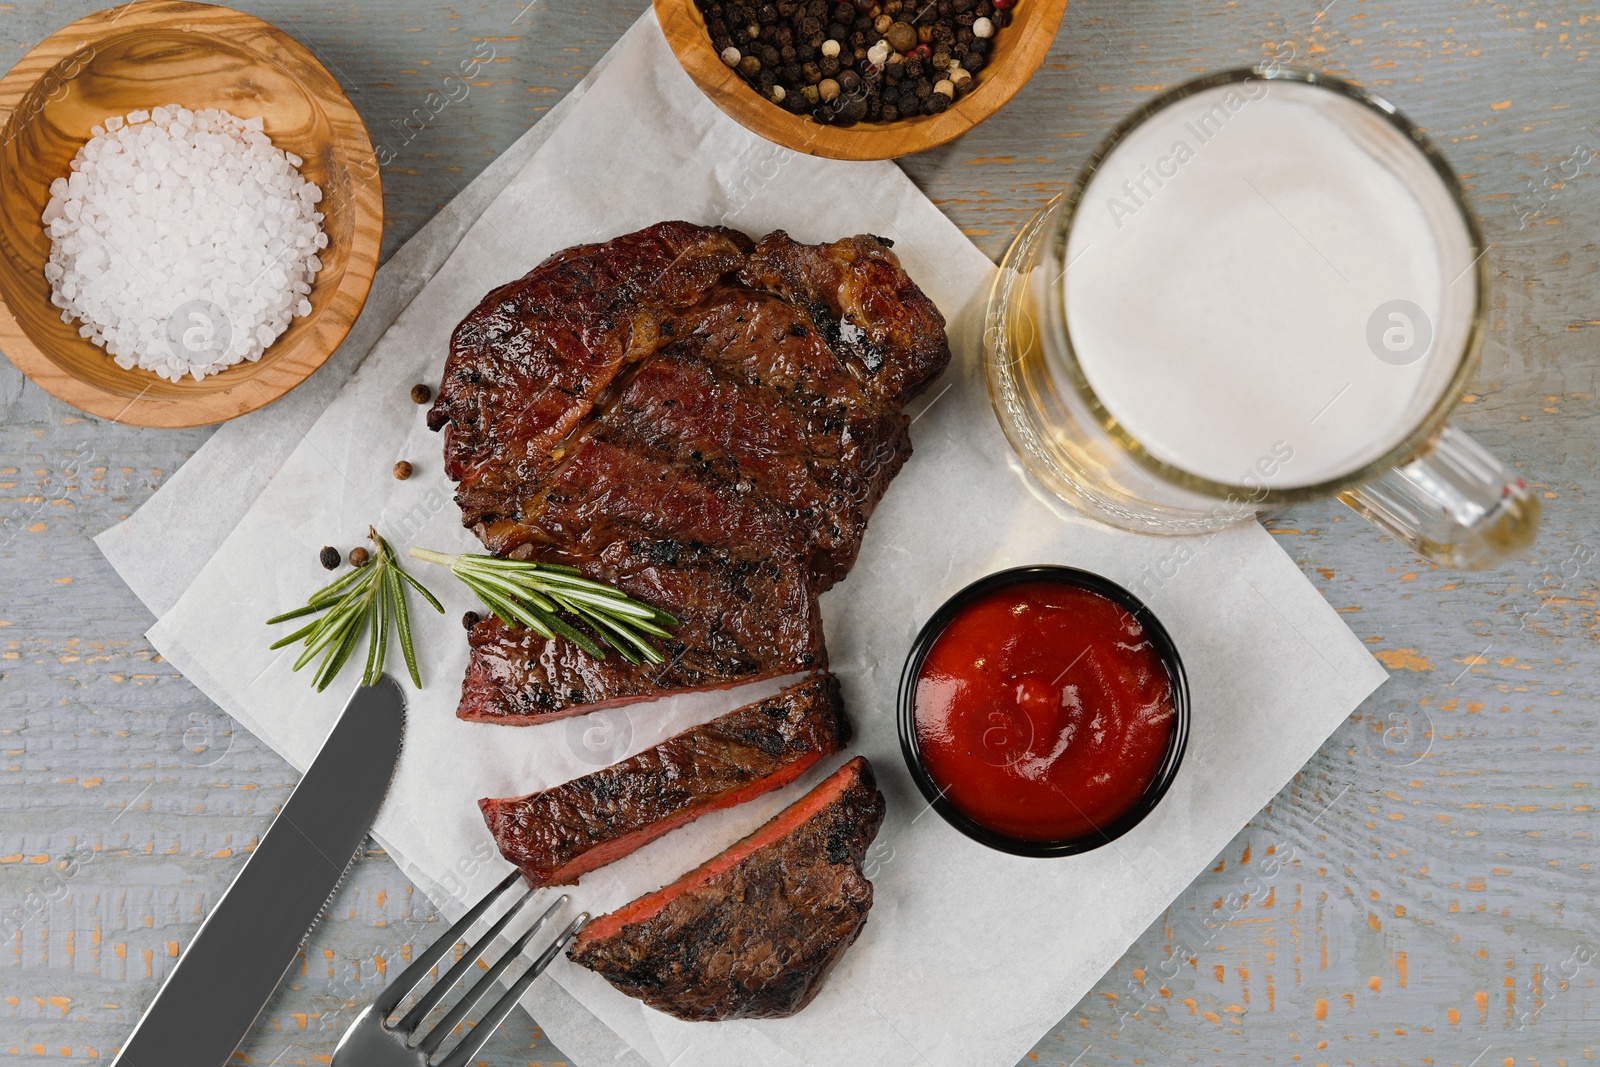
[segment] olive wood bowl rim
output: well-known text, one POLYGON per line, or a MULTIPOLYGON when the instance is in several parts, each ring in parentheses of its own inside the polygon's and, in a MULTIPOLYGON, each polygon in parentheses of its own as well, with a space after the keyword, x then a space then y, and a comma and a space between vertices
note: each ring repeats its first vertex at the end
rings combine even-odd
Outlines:
POLYGON ((695 0, 652 0, 659 23, 679 62, 696 86, 724 113, 763 138, 799 153, 844 160, 880 160, 909 155, 943 145, 967 132, 1003 108, 1041 66, 1052 45, 1069 0, 1019 0, 1013 10, 1013 24, 1000 32, 1014 34, 1000 62, 977 72, 977 86, 943 112, 884 123, 861 122, 849 127, 824 126, 804 114, 794 114, 767 100, 723 62, 715 50, 695 0), (1018 20, 1018 12, 1024 12, 1026 21, 1018 20))

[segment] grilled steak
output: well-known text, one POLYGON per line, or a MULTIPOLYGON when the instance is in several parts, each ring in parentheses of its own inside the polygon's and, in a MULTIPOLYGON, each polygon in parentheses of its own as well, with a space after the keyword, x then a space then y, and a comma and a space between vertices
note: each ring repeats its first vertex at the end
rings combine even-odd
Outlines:
POLYGON ((886 241, 865 235, 808 247, 777 231, 756 244, 732 230, 669 221, 605 243, 566 250, 492 293, 458 326, 429 426, 445 430, 446 471, 456 480, 464 521, 494 553, 571 563, 682 619, 665 668, 637 668, 613 656, 598 662, 577 650, 492 623, 475 630, 461 716, 517 723, 694 688, 722 686, 826 665, 814 599, 853 565, 869 515, 911 450, 903 406, 944 370, 950 356, 940 314, 903 272, 886 241))
POLYGON ((813 999, 830 969, 859 935, 872 902, 872 887, 860 867, 885 813, 869 762, 859 756, 749 836, 675 882, 590 923, 567 950, 570 959, 601 974, 619 990, 677 1018, 693 1021, 783 1017, 796 1013, 813 999))
POLYGON ((518 866, 532 886, 576 884, 582 874, 616 860, 700 816, 747 801, 793 781, 823 757, 838 751, 849 739, 850 729, 840 700, 837 679, 822 674, 682 733, 618 764, 552 788, 520 798, 481 800, 479 806, 503 856, 518 866))

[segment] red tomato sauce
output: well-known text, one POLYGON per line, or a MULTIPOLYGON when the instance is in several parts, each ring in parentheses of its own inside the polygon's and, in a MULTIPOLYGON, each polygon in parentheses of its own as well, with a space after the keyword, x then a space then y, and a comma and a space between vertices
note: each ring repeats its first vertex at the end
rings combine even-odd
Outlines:
POLYGON ((1172 682, 1158 648, 1128 610, 1097 592, 1064 581, 1036 580, 1000 588, 962 608, 933 643, 918 672, 913 704, 916 735, 926 772, 954 806, 977 823, 1004 836, 1032 842, 1064 841, 1109 825, 1135 806, 1161 766, 1177 719, 1172 682))

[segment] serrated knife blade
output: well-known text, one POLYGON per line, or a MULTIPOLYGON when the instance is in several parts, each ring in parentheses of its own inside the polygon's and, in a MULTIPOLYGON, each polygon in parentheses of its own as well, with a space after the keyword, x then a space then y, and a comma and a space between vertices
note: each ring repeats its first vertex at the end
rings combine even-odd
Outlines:
POLYGON ((287 972, 363 844, 390 785, 402 749, 406 702, 398 684, 385 675, 374 685, 356 690, 313 762, 231 885, 210 911, 111 1067, 220 1067, 228 1061, 287 972))

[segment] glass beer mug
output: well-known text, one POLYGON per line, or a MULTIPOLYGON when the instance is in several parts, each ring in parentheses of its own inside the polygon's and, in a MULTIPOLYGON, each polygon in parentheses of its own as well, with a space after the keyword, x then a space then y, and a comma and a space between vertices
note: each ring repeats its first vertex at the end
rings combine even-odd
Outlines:
POLYGON ((1485 245, 1450 168, 1418 130, 1385 101, 1339 79, 1262 66, 1214 74, 1171 90, 1140 109, 1106 139, 1069 190, 1028 223, 1005 257, 991 298, 985 340, 987 378, 999 422, 1026 466, 1049 489, 1080 511, 1119 528, 1153 534, 1203 534, 1297 501, 1335 496, 1430 560, 1463 570, 1486 567, 1532 544, 1540 502, 1515 473, 1447 421, 1476 367, 1486 307, 1485 245))

